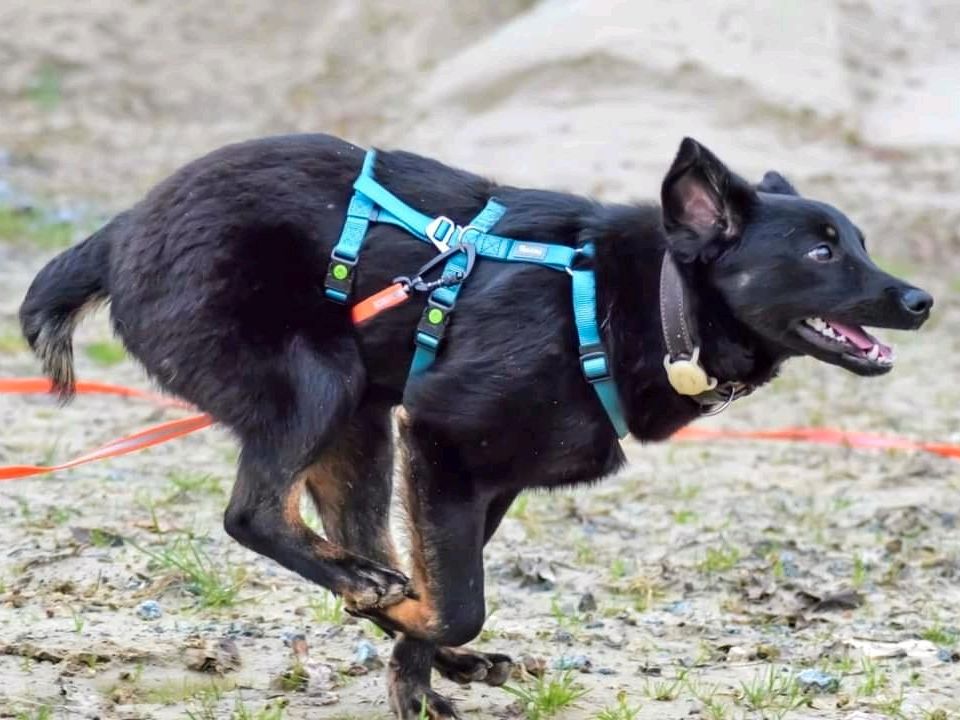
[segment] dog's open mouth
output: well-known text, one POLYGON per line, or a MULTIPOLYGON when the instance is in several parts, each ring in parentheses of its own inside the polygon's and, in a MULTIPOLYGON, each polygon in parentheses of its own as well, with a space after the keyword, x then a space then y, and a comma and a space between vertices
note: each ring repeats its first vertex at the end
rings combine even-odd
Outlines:
POLYGON ((821 350, 844 358, 855 363, 869 366, 878 370, 892 368, 894 361, 894 353, 891 347, 883 343, 859 326, 817 317, 804 319, 797 327, 797 333, 807 342, 821 350))

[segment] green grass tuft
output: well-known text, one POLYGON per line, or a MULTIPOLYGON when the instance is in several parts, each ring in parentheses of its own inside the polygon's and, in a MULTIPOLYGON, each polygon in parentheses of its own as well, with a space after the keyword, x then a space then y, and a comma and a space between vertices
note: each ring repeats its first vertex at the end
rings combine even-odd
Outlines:
POLYGON ((232 568, 225 563, 214 562, 199 546, 195 539, 185 537, 176 539, 171 545, 155 551, 132 545, 151 558, 157 569, 176 572, 182 577, 184 590, 197 598, 198 606, 206 608, 223 608, 232 606, 237 602, 239 591, 245 580, 245 571, 239 568, 232 568))
POLYGON ((537 720, 553 717, 563 710, 571 706, 586 694, 587 690, 574 680, 572 673, 568 671, 549 679, 545 676, 538 678, 528 687, 503 686, 503 690, 518 699, 521 711, 528 720, 537 720))
POLYGON ((778 717, 807 703, 808 699, 792 674, 783 671, 771 665, 768 670, 760 673, 747 683, 742 682, 738 697, 739 702, 749 710, 760 713, 764 717, 773 714, 778 717))
POLYGON ((603 709, 597 716, 596 720, 636 720, 641 709, 639 705, 629 705, 626 691, 620 691, 617 696, 617 704, 614 706, 609 706, 603 709))
POLYGON ((726 544, 719 548, 715 548, 711 547, 707 548, 705 556, 698 565, 698 569, 702 572, 707 574, 711 574, 729 571, 737 564, 740 558, 740 553, 738 549, 726 544))
POLYGON ((921 638, 942 647, 952 647, 958 642, 958 635, 956 631, 948 630, 938 623, 920 633, 921 638))
POLYGON ((343 606, 342 598, 334 595, 332 593, 321 591, 318 595, 310 600, 308 604, 313 621, 317 623, 323 623, 340 624, 344 621, 343 606))

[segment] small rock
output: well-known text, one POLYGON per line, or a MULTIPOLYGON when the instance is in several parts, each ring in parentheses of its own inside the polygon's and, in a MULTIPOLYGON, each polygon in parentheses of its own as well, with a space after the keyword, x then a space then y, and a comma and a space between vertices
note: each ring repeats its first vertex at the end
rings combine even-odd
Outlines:
POLYGON ((142 602, 137 606, 136 611, 137 616, 143 620, 150 621, 159 619, 163 614, 161 606, 154 600, 147 600, 142 602))
POLYGON ((796 678, 798 685, 805 693, 822 694, 829 694, 836 693, 839 689, 841 680, 837 677, 816 669, 808 669, 799 673, 796 678))
POLYGON ((676 601, 669 604, 664 608, 667 612, 676 615, 685 615, 691 613, 691 603, 686 600, 679 600, 681 601, 676 601))
POLYGON ((572 670, 577 670, 581 672, 590 672, 593 663, 584 655, 578 655, 572 656, 562 655, 554 659, 551 667, 555 670, 561 671, 572 670))
POLYGON ((833 594, 819 595, 804 591, 798 592, 798 597, 807 610, 814 613, 841 610, 853 610, 863 605, 864 598, 858 591, 847 589, 833 594))
POLYGON ((960 659, 960 655, 957 651, 944 648, 938 648, 937 657, 941 662, 948 663, 952 663, 956 662, 960 659))
POLYGON ((543 676, 546 671, 546 660, 541 657, 529 655, 522 656, 519 664, 515 665, 515 669, 518 679, 522 679, 524 674, 527 674, 538 678, 543 676))
POLYGON ((234 621, 229 624, 225 630, 226 635, 232 637, 238 637, 261 638, 265 635, 263 628, 259 625, 251 622, 242 622, 234 621))
POLYGON ((782 569, 784 576, 790 578, 795 578, 800 575, 800 571, 796 562, 796 558, 794 554, 788 551, 783 551, 779 554, 780 566, 782 569))
POLYGON ((302 634, 295 634, 290 643, 292 658, 287 670, 271 682, 271 687, 284 692, 295 691, 305 692, 321 705, 329 705, 339 702, 339 695, 332 690, 339 686, 339 676, 333 666, 310 659, 308 643, 302 634))
POLYGON ((78 544, 85 545, 92 545, 100 547, 118 547, 123 546, 124 542, 122 537, 114 533, 98 528, 71 527, 70 531, 73 538, 78 544))
POLYGON ((305 634, 300 630, 292 628, 283 628, 281 631, 281 637, 285 646, 288 647, 292 647, 297 640, 305 640, 305 634))
POLYGON ((753 651, 749 648, 741 646, 733 646, 728 650, 726 658, 728 663, 738 663, 747 662, 753 657, 753 651))
POLYGON ((530 587, 540 590, 549 590, 555 587, 557 580, 555 569, 550 562, 541 558, 523 556, 515 558, 510 570, 510 574, 521 580, 521 587, 530 587))
POLYGON ((593 612, 597 610, 597 603, 593 593, 587 592, 580 597, 577 608, 579 612, 584 613, 589 612, 593 612))
POLYGON ((231 638, 224 637, 214 642, 200 638, 188 638, 189 644, 184 653, 184 659, 186 667, 191 670, 222 675, 239 668, 241 664, 239 650, 235 641, 231 638))
POLYGON ((626 644, 626 638, 623 634, 615 633, 610 633, 603 637, 603 644, 613 649, 622 649, 626 644))
POLYGON ((571 633, 563 629, 557 629, 552 637, 553 642, 566 644, 568 645, 572 645, 574 641, 574 637, 571 633))
POLYGON ((599 629, 605 627, 604 621, 600 620, 592 620, 584 624, 584 629, 599 629))
POLYGON ((903 546, 903 542, 901 538, 895 538, 890 540, 885 544, 885 548, 888 553, 892 554, 896 554, 902 551, 903 546))
POLYGON ((615 675, 617 671, 615 669, 606 667, 595 668, 594 672, 598 674, 607 676, 615 675))
POLYGON ((368 670, 377 670, 382 668, 384 664, 380 658, 377 649, 372 643, 362 638, 356 645, 354 651, 353 664, 363 667, 368 670))
POLYGON ((768 644, 759 644, 756 648, 756 658, 763 660, 776 660, 780 655, 780 649, 776 646, 768 644))

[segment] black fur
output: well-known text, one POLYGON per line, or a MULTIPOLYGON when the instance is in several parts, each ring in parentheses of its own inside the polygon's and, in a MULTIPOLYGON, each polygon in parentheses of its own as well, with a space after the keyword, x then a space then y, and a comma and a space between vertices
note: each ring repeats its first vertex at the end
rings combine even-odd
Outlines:
MULTIPOLYGON (((83 305, 110 296, 115 332, 163 388, 197 405, 233 430, 243 445, 238 478, 226 517, 227 531, 241 542, 345 596, 348 609, 403 635, 391 664, 391 702, 401 717, 415 717, 425 696, 431 717, 453 717, 452 707, 429 690, 429 664, 454 677, 468 677, 501 662, 470 654, 455 657, 441 646, 465 643, 478 633, 484 619, 482 548, 521 489, 594 481, 618 469, 625 460, 609 421, 579 367, 568 275, 537 266, 480 260, 465 286, 436 364, 404 390, 422 298, 353 328, 347 308, 324 299, 323 281, 363 157, 362 149, 326 135, 267 138, 223 148, 181 169, 90 239, 53 260, 36 278, 20 311, 24 332, 64 394, 72 388, 69 334, 83 305), (412 577, 398 573, 385 521, 393 442, 384 423, 403 397, 400 445, 412 544, 412 577), (317 538, 302 522, 296 508, 304 486, 320 506, 328 539, 317 538)), ((809 315, 895 327, 918 327, 929 313, 930 296, 878 270, 868 259, 858 230, 837 209, 799 197, 784 177, 771 171, 757 188, 735 175, 699 143, 685 139, 662 187, 662 205, 604 205, 573 195, 505 186, 406 152, 380 152, 374 173, 379 181, 418 210, 466 223, 495 195, 508 209, 496 233, 571 246, 595 242, 601 323, 632 435, 642 440, 661 440, 698 416, 699 405, 673 391, 665 378, 658 298, 660 262, 669 247, 691 288, 704 365, 716 377, 762 385, 790 355, 808 353, 866 375, 884 371, 874 363, 805 341, 797 333, 798 324, 809 315), (814 262, 808 251, 829 242, 833 262, 814 262)), ((391 226, 372 224, 358 268, 356 298, 368 296, 432 258, 434 249, 391 226)))

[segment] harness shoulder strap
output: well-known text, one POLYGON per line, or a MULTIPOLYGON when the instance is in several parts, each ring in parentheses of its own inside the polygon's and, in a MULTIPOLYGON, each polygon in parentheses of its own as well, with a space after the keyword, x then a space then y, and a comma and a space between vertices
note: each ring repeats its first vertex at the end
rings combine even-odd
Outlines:
MULTIPOLYGON (((356 190, 349 203, 347 214, 341 234, 331 253, 331 258, 324 284, 326 297, 336 302, 346 303, 352 292, 356 266, 369 224, 376 211, 374 200, 356 190)), ((376 157, 376 151, 371 149, 366 153, 359 178, 371 178, 376 157)))
MULTIPOLYGON (((612 374, 609 358, 602 341, 597 316, 596 277, 593 268, 587 269, 571 269, 574 317, 579 341, 579 356, 581 368, 585 378, 593 387, 619 438, 625 437, 629 432, 620 399, 612 374)), ((595 250, 591 243, 582 248, 585 254, 592 256, 595 250)))
MULTIPOLYGON (((459 282, 435 289, 429 297, 416 332, 415 341, 416 348, 409 372, 410 378, 419 375, 432 366, 463 283, 459 282)), ((472 230, 483 234, 492 228, 506 212, 506 208, 494 199, 490 199, 484 208, 454 239, 462 245, 469 240, 468 235, 472 230)), ((467 252, 458 252, 451 256, 444 268, 442 276, 451 279, 465 276, 468 260, 467 252)))

